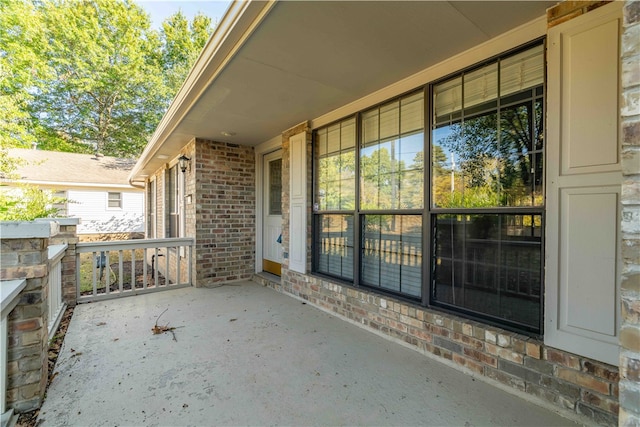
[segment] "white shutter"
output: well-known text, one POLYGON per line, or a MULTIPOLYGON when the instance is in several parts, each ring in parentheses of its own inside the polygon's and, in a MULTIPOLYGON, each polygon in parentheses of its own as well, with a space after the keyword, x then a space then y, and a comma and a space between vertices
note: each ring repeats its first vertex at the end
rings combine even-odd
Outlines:
POLYGON ((619 52, 619 36, 621 25, 621 2, 615 2, 549 29, 548 46, 547 138, 547 215, 545 240, 545 318, 544 341, 548 345, 614 365, 618 365, 619 299, 620 253, 620 209, 621 169, 618 145, 618 119, 619 115, 618 84, 620 77, 619 52))
POLYGON ((307 240, 306 223, 306 190, 307 186, 306 171, 306 132, 292 136, 289 141, 290 157, 290 203, 289 238, 289 269, 295 271, 302 273, 306 273, 306 260, 307 256, 306 245, 307 240))

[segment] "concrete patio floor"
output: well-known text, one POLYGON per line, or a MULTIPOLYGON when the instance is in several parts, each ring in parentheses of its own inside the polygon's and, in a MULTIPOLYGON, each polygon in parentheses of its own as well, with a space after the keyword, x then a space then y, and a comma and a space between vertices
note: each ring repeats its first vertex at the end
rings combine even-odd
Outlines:
POLYGON ((43 426, 204 425, 444 425, 467 426, 495 425, 546 426, 575 425, 572 421, 423 355, 334 317, 300 301, 251 282, 213 288, 186 288, 77 306, 55 368, 57 374, 49 388, 39 418, 43 426), (170 332, 152 335, 156 319, 166 309, 157 325, 175 327, 175 342, 170 332))

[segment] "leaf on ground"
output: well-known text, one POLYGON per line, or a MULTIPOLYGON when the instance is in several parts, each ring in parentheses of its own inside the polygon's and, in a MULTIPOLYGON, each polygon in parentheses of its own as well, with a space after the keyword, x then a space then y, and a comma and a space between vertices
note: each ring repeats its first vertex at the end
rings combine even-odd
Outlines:
POLYGON ((228 321, 231 322, 238 320, 236 319, 238 318, 232 318, 228 321))
POLYGON ((163 334, 161 333, 170 332, 173 336, 173 341, 177 341, 174 331, 177 328, 173 327, 165 326, 161 326, 155 325, 151 330, 154 335, 163 334))
POLYGON ((169 309, 167 307, 156 319, 155 326, 151 329, 153 334, 155 335, 167 332, 171 332, 173 336, 173 340, 177 342, 177 340, 174 331, 177 328, 173 327, 169 327, 168 324, 164 326, 158 325, 158 321, 161 316, 169 309))
POLYGON ((100 322, 95 325, 97 326, 102 326, 106 325, 106 322, 100 322))

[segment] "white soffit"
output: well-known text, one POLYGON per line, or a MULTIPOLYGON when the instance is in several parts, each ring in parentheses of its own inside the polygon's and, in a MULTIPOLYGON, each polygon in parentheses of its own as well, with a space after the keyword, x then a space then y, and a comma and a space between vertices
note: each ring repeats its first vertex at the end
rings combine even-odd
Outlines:
POLYGON ((440 62, 541 16, 556 2, 542 1, 478 1, 456 2, 418 1, 397 2, 391 1, 282 1, 272 6, 243 44, 192 104, 170 134, 155 143, 181 147, 195 137, 252 146, 260 144, 296 124, 320 116, 440 62), (236 132, 232 137, 222 136, 223 131, 236 132))

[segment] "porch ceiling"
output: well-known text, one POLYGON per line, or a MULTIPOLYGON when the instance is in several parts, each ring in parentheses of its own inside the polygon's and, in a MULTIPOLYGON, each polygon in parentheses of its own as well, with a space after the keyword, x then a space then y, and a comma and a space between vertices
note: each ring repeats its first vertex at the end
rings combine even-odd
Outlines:
POLYGON ((195 137, 252 146, 266 141, 298 123, 318 117, 527 22, 543 15, 555 1, 408 1, 404 2, 366 1, 284 1, 244 3, 241 12, 239 3, 233 3, 219 27, 219 34, 227 23, 228 32, 201 56, 192 73, 161 123, 131 176, 134 180, 157 169, 167 160, 156 159, 161 153, 172 158, 187 143, 195 137), (234 132, 234 136, 224 136, 222 132, 234 132))

